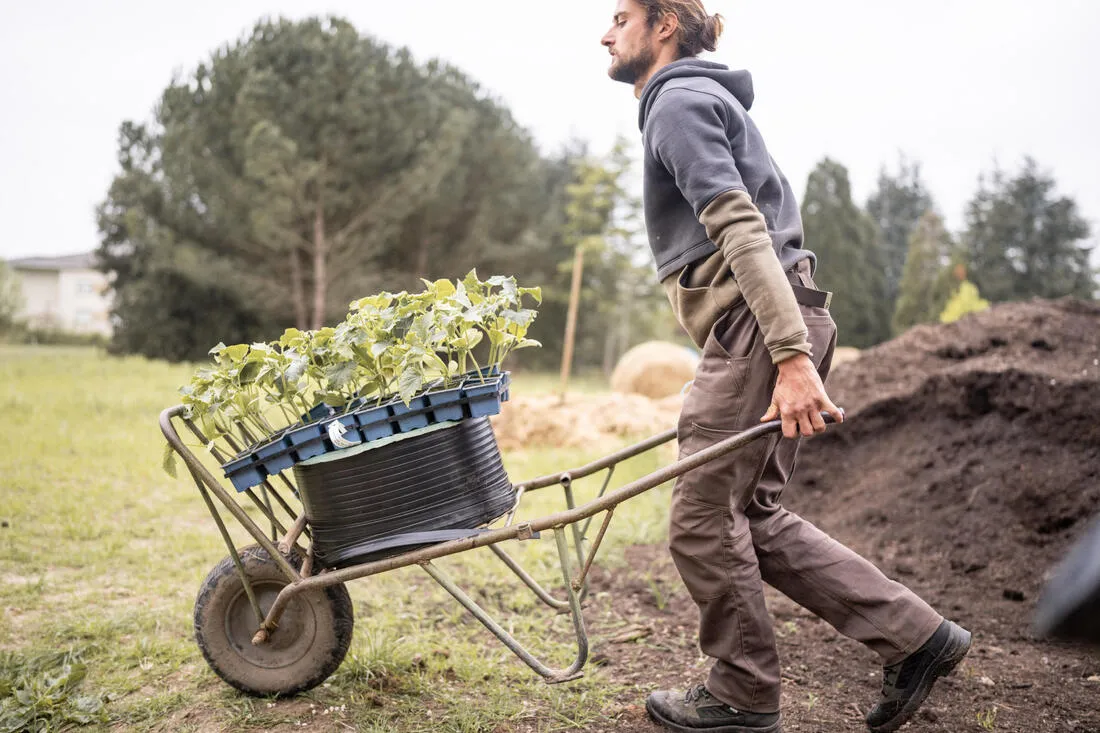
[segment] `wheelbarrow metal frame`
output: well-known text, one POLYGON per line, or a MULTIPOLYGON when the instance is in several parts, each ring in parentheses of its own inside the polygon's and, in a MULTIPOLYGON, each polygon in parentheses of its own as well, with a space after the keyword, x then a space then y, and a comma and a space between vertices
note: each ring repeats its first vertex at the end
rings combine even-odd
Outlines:
MULTIPOLYGON (((270 538, 219 480, 182 441, 173 421, 180 420, 219 463, 225 460, 224 454, 184 415, 183 405, 164 410, 160 416, 160 428, 174 451, 182 457, 227 546, 257 618, 257 631, 252 643, 264 644, 275 629, 285 608, 296 595, 418 564, 522 661, 551 684, 579 678, 588 654, 588 639, 580 606, 587 590, 587 577, 617 505, 754 441, 779 432, 782 424, 777 420, 755 426, 608 492, 609 482, 618 464, 676 439, 676 430, 669 430, 580 467, 515 484, 516 504, 503 526, 462 539, 443 542, 374 561, 312 574, 312 549, 304 550, 296 543, 309 530, 304 510, 296 513, 269 478, 261 486, 261 497, 250 489, 243 492, 271 524, 270 538), (577 644, 577 655, 566 669, 552 669, 532 655, 468 596, 432 561, 486 546, 545 604, 558 611, 569 609, 577 644), (213 499, 217 500, 269 555, 289 581, 266 614, 261 610, 231 537, 213 499), (553 531, 567 596, 565 601, 553 597, 497 545, 508 540, 536 539, 542 531, 553 531), (563 488, 567 510, 517 524, 512 522, 524 494, 553 486, 563 488), (572 482, 604 471, 608 472, 598 496, 585 504, 575 505, 572 482), (604 517, 595 540, 589 548, 586 535, 593 519, 602 512, 604 517), (573 575, 565 527, 570 527, 579 570, 573 575), (286 558, 295 547, 306 557, 300 572, 286 558), (277 519, 270 497, 291 519, 288 529, 277 519)), ((296 487, 282 474, 277 475, 283 485, 297 495, 296 487)), ((232 436, 225 436, 228 446, 236 453, 241 449, 232 436)), ((243 432, 242 439, 251 442, 251 436, 243 432)))

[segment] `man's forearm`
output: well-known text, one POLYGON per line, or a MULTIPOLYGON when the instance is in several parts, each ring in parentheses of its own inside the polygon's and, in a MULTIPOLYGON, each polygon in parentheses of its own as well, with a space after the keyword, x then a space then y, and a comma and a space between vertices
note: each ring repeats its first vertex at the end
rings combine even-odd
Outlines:
POLYGON ((709 237, 721 250, 725 260, 735 275, 743 297, 758 321, 773 362, 778 363, 798 354, 811 354, 811 347, 807 339, 807 330, 788 280, 774 251, 764 218, 745 191, 731 190, 715 198, 700 215, 709 237))

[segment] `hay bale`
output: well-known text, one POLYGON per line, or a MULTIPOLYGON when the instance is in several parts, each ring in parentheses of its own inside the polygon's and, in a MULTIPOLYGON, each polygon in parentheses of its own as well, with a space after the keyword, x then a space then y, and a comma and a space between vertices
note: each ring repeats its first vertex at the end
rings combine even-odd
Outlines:
POLYGON ((680 393, 686 383, 692 381, 699 357, 693 350, 673 343, 657 341, 651 341, 639 345, 626 352, 619 361, 611 377, 611 387, 614 392, 625 394, 638 394, 654 399, 659 399, 680 393))
POLYGON ((861 356, 861 351, 853 347, 836 347, 832 362, 833 367, 848 363, 854 362, 859 360, 861 356))

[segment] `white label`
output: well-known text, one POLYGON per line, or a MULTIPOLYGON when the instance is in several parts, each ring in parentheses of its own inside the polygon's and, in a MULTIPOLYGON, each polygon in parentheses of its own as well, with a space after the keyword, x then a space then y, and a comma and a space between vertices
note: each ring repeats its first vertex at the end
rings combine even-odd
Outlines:
POLYGON ((359 443, 346 440, 342 436, 347 433, 347 429, 340 421, 334 421, 328 425, 328 435, 331 441, 336 448, 349 448, 358 445, 359 443))

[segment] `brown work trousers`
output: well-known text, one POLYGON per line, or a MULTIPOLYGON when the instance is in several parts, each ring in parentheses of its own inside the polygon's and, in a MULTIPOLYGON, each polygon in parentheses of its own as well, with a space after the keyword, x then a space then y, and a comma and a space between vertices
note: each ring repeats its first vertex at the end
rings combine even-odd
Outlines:
MULTIPOLYGON (((680 476, 673 492, 670 521, 670 550, 678 571, 700 611, 700 648, 715 660, 706 687, 717 698, 743 712, 772 713, 780 708, 780 669, 771 618, 764 602, 764 581, 850 637, 864 643, 891 665, 914 651, 930 638, 943 618, 906 587, 885 577, 875 566, 781 505, 780 496, 794 469, 800 441, 773 436, 756 441, 680 476)), ((768 409, 777 374, 755 318, 743 300, 719 318, 710 333, 680 417, 678 432, 681 459, 757 424, 768 409)), ((836 327, 827 310, 801 305, 815 364, 823 380, 828 374, 836 339, 836 327)), ((787 273, 792 282, 814 288, 807 263, 787 273)))

